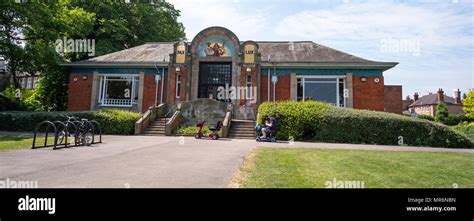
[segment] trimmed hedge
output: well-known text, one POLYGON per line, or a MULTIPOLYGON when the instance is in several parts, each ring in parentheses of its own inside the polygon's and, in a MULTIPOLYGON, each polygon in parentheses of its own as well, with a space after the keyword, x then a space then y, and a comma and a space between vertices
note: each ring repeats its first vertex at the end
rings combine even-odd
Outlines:
POLYGON ((17 111, 5 112, 0 112, 0 130, 13 131, 34 131, 35 127, 41 122, 46 120, 53 121, 58 120, 63 121, 68 120, 60 116, 65 114, 69 116, 74 116, 80 118, 85 118, 91 120, 95 120, 100 123, 103 134, 110 134, 125 135, 134 133, 134 124, 141 116, 141 114, 117 109, 105 109, 95 112, 21 112, 17 111))
POLYGON ((278 128, 277 137, 280 139, 287 139, 291 136, 296 140, 304 140, 328 142, 349 143, 358 143, 388 145, 399 145, 400 138, 403 138, 403 145, 460 148, 469 148, 474 147, 474 144, 464 135, 460 134, 448 127, 442 124, 395 114, 371 111, 341 108, 337 108, 331 105, 312 101, 302 102, 285 101, 274 103, 264 103, 259 106, 257 123, 261 124, 271 115, 277 119, 278 123, 277 128, 278 128))

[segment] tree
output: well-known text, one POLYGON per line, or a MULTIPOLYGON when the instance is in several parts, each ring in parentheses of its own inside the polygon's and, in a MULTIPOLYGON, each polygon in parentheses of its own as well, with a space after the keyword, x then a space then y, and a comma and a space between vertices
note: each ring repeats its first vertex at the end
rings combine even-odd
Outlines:
POLYGON ((58 62, 83 60, 91 57, 85 52, 72 52, 58 53, 55 49, 57 39, 90 39, 95 41, 95 56, 109 53, 153 41, 176 41, 185 37, 183 24, 177 21, 180 12, 171 4, 160 1, 142 1, 131 3, 120 3, 120 1, 82 1, 66 0, 48 1, 33 0, 18 4, 14 1, 0 1, 0 22, 4 27, 5 31, 0 32, 0 52, 9 63, 9 72, 13 74, 14 83, 18 86, 16 78, 18 73, 42 73, 41 86, 39 90, 42 106, 47 110, 62 110, 66 109, 68 74, 58 66, 58 62))
POLYGON ((474 118, 474 88, 471 88, 467 94, 466 98, 464 98, 463 103, 463 110, 466 111, 466 116, 469 118, 474 118))
POLYGON ((447 106, 444 102, 442 102, 437 105, 437 110, 435 116, 435 121, 442 123, 448 122, 447 121, 449 117, 449 114, 447 106))

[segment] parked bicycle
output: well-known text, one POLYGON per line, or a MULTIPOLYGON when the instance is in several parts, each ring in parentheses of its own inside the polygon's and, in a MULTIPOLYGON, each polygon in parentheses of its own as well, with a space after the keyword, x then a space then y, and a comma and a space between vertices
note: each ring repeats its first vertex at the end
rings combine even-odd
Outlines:
POLYGON ((73 123, 77 129, 77 130, 71 138, 72 142, 76 144, 77 145, 83 145, 90 146, 92 143, 93 137, 92 128, 87 126, 90 125, 90 124, 87 119, 82 119, 79 121, 80 120, 76 117, 72 117, 65 115, 62 116, 68 119, 65 123, 65 128, 62 130, 58 132, 57 140, 57 144, 61 144, 65 138, 66 136, 71 135, 68 133, 68 129, 73 123))

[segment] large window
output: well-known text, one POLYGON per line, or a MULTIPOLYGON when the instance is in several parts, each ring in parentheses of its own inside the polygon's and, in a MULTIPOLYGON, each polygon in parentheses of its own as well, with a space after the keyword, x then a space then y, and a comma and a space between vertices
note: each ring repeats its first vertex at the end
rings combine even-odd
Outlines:
POLYGON ((339 107, 345 107, 345 99, 344 94, 346 94, 345 86, 345 82, 344 78, 332 78, 310 77, 302 77, 297 79, 297 99, 300 101, 306 101, 311 100, 329 103, 339 107))
POLYGON ((219 87, 225 87, 227 83, 231 87, 232 70, 232 66, 230 62, 213 62, 207 63, 201 62, 200 65, 199 75, 198 98, 212 98, 216 99, 217 97, 219 87))
POLYGON ((118 75, 104 75, 100 77, 99 104, 103 106, 129 107, 138 102, 138 76, 130 75, 116 76, 118 75))

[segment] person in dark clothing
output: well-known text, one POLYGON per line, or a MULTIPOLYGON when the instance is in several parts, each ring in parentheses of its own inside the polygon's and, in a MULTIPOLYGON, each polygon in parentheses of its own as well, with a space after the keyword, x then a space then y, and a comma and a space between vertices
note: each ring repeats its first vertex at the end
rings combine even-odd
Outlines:
POLYGON ((262 132, 263 135, 262 138, 266 138, 268 134, 276 131, 276 119, 274 117, 270 116, 269 115, 269 120, 265 122, 265 126, 267 127, 262 128, 261 132, 262 132))

